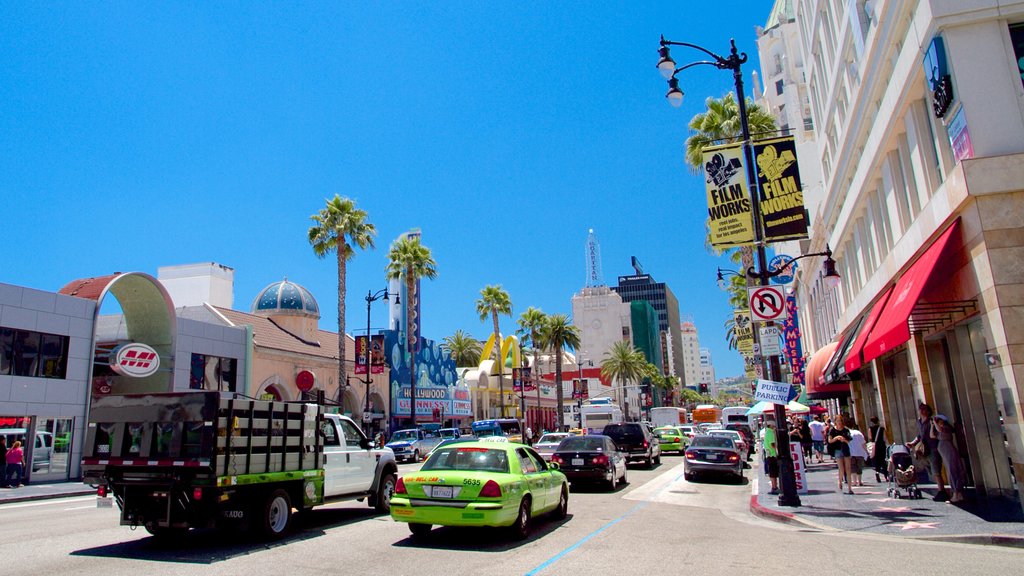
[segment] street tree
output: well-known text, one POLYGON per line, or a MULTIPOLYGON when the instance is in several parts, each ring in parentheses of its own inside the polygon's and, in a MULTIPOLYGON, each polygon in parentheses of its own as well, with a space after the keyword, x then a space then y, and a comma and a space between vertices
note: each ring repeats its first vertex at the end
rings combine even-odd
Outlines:
POLYGON ((605 355, 601 365, 601 375, 609 380, 621 382, 621 386, 626 387, 632 382, 638 382, 643 376, 648 363, 642 353, 626 341, 617 341, 605 355))
MULTIPOLYGON (((535 382, 539 382, 540 375, 539 371, 538 358, 541 346, 539 342, 542 329, 547 320, 547 316, 539 309, 531 306, 521 314, 517 322, 518 329, 517 333, 520 337, 521 341, 524 340, 528 341, 532 349, 532 371, 535 382)), ((537 401, 537 406, 540 407, 541 397, 540 385, 535 386, 537 401)), ((525 386, 522 392, 525 395, 525 386)))
POLYGON ((478 366, 480 361, 482 346, 479 340, 475 339, 470 335, 459 328, 452 335, 444 337, 443 341, 442 348, 447 351, 458 367, 478 366))
POLYGON ((555 378, 556 400, 559 430, 564 430, 564 412, 563 408, 564 394, 562 383, 562 351, 567 348, 578 350, 581 342, 579 329, 573 325, 566 314, 554 314, 548 316, 541 331, 541 340, 543 347, 552 351, 555 362, 555 378))
POLYGON ((326 201, 325 207, 310 217, 314 224, 308 229, 308 240, 316 256, 324 259, 333 252, 337 257, 338 337, 338 370, 339 402, 343 401, 347 375, 345 350, 346 346, 345 329, 346 323, 347 263, 355 254, 355 248, 364 249, 374 247, 375 226, 367 221, 367 212, 357 208, 353 200, 336 195, 331 199, 326 201))
POLYGON ((499 390, 501 406, 501 417, 506 417, 503 371, 504 365, 500 352, 501 342, 499 320, 499 315, 511 316, 512 310, 512 304, 509 294, 499 285, 488 285, 483 288, 475 304, 481 322, 485 322, 490 317, 493 324, 493 353, 498 370, 499 380, 499 390))
POLYGON ((416 316, 416 308, 420 295, 416 293, 416 282, 422 278, 433 279, 437 277, 437 265, 431 254, 430 249, 422 245, 418 236, 406 236, 393 242, 388 255, 389 261, 385 269, 387 280, 399 279, 405 283, 407 297, 405 302, 407 323, 406 332, 406 345, 410 369, 410 414, 414 427, 416 420, 416 372, 415 368, 416 332, 414 325, 421 321, 416 316))

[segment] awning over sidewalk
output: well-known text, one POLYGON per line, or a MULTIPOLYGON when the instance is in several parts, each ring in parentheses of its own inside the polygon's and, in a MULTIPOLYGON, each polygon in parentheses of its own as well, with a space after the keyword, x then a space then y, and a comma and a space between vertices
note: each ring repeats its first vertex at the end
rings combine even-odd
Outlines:
POLYGON ((808 361, 805 373, 805 381, 806 393, 809 398, 818 398, 820 394, 826 394, 823 397, 830 397, 827 392, 830 387, 825 383, 824 374, 825 369, 834 355, 839 346, 839 342, 832 342, 815 352, 808 361))
POLYGON ((857 370, 864 364, 862 356, 864 346, 871 331, 878 321, 893 291, 893 286, 890 286, 874 304, 844 360, 844 367, 847 374, 851 373, 857 370))
POLYGON ((849 393, 849 388, 845 360, 849 354, 856 339, 863 329, 867 315, 861 315, 844 331, 839 341, 840 343, 835 353, 824 370, 824 377, 825 383, 838 386, 844 384, 844 388, 840 392, 844 395, 849 393))
POLYGON ((911 335, 908 321, 915 306, 951 238, 959 226, 959 218, 937 238, 932 244, 900 278, 896 284, 888 301, 880 315, 877 323, 871 331, 863 348, 863 361, 868 362, 877 358, 896 347, 908 341, 911 335))

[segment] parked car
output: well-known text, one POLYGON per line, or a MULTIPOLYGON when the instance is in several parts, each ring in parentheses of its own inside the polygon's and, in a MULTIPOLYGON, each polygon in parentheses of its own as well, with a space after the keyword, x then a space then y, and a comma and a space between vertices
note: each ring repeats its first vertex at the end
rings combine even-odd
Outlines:
POLYGON ((615 443, 619 450, 627 455, 627 461, 644 461, 648 469, 661 462, 661 448, 658 440, 644 424, 632 422, 634 423, 618 423, 606 425, 603 430, 603 435, 610 437, 615 443))
POLYGON ((567 433, 548 433, 543 435, 533 447, 546 461, 551 461, 551 457, 558 447, 561 442, 573 434, 567 433))
POLYGON ((691 425, 682 425, 678 427, 690 440, 699 433, 698 427, 691 425))
POLYGON ((441 441, 441 437, 421 429, 407 429, 395 432, 386 446, 394 452, 396 460, 400 462, 406 461, 417 462, 431 452, 441 441))
POLYGON ((690 440, 688 436, 677 426, 663 426, 654 430, 655 435, 658 437, 661 450, 664 452, 675 452, 679 454, 683 454, 690 440))
POLYGON ((567 515, 569 491, 567 478, 554 466, 548 466, 532 448, 515 443, 472 442, 447 446, 435 451, 419 471, 408 474, 399 479, 391 503, 391 516, 396 521, 407 522, 414 538, 420 538, 429 533, 433 525, 509 527, 514 538, 523 539, 528 536, 534 518, 547 512, 560 519, 567 515))
POLYGON ((732 430, 711 430, 708 434, 712 436, 732 438, 744 461, 749 460, 752 448, 745 440, 739 432, 732 430))
POLYGON ((756 444, 753 432, 749 425, 733 423, 725 426, 725 430, 735 430, 741 434, 748 447, 747 461, 751 460, 754 452, 754 448, 756 444))
POLYGON ((694 480, 698 474, 707 472, 732 474, 737 479, 742 480, 744 463, 734 441, 729 437, 706 435, 697 435, 691 442, 685 453, 684 470, 685 479, 694 480))
POLYGON ((604 435, 585 435, 583 436, 573 436, 562 441, 551 458, 552 463, 556 463, 568 480, 574 483, 591 481, 602 483, 607 489, 612 490, 620 483, 627 484, 627 474, 626 457, 619 449, 612 439, 604 435))

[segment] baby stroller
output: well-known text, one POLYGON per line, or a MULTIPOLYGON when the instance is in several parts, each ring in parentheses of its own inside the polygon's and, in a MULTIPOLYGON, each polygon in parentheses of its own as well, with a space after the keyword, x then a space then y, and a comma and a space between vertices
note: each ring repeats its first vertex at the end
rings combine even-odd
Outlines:
POLYGON ((916 483, 916 472, 913 463, 913 457, 909 448, 901 444, 894 444, 888 448, 888 486, 887 493, 890 498, 898 499, 903 498, 920 499, 923 495, 916 483))

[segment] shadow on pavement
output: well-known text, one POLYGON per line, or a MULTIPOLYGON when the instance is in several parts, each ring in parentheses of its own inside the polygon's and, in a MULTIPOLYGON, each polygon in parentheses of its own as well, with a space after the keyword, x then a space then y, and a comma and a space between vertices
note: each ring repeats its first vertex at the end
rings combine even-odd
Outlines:
POLYGON ((140 539, 79 550, 69 553, 73 556, 124 558, 173 563, 211 564, 309 539, 325 536, 327 529, 385 516, 380 516, 370 509, 344 508, 326 508, 310 511, 297 515, 294 520, 292 532, 282 540, 270 542, 264 541, 242 529, 215 529, 191 530, 175 541, 160 541, 150 536, 140 527, 138 532, 146 536, 140 539))
POLYGON ((532 519, 532 528, 529 537, 523 540, 515 540, 508 530, 503 528, 453 527, 436 527, 429 533, 421 537, 414 538, 410 536, 394 543, 394 547, 401 547, 474 552, 505 552, 519 548, 543 537, 570 521, 574 517, 571 513, 564 519, 558 520, 547 517, 540 517, 532 519))

